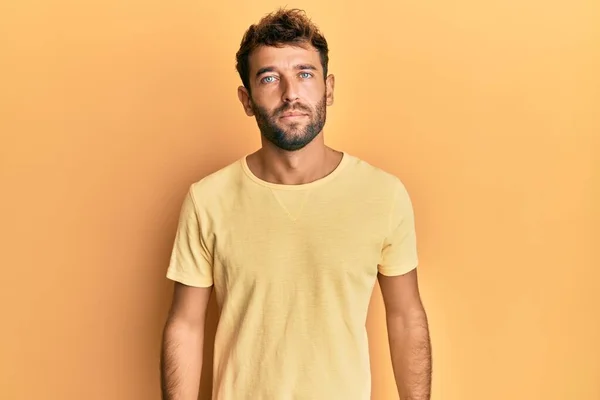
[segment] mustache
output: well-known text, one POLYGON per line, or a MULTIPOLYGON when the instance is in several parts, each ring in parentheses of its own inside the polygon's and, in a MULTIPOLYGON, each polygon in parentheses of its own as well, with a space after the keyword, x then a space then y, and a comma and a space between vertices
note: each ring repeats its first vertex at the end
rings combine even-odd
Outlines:
POLYGON ((307 106, 302 104, 298 104, 294 105, 284 104, 284 105, 280 107, 275 110, 274 115, 278 115, 285 112, 294 111, 301 111, 310 114, 312 113, 312 109, 307 106))

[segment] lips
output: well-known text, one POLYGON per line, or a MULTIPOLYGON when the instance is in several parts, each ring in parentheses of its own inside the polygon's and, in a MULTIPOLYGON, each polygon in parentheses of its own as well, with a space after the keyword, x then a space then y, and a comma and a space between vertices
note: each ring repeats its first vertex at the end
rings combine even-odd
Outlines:
POLYGON ((294 117, 306 116, 308 114, 296 112, 292 112, 290 113, 284 113, 280 116, 283 118, 294 117))

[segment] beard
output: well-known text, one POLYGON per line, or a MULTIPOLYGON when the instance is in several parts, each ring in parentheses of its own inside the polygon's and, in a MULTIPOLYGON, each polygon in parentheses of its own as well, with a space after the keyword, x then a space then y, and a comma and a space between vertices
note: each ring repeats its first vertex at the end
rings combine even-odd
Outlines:
POLYGON ((287 151, 295 151, 301 149, 310 143, 322 130, 325 124, 326 118, 326 95, 320 100, 313 109, 306 105, 301 104, 291 105, 287 103, 270 113, 265 109, 252 102, 251 102, 258 126, 262 136, 277 147, 287 151), (308 114, 309 122, 304 125, 300 122, 291 123, 286 126, 282 126, 277 123, 277 119, 283 112, 298 111, 308 114))

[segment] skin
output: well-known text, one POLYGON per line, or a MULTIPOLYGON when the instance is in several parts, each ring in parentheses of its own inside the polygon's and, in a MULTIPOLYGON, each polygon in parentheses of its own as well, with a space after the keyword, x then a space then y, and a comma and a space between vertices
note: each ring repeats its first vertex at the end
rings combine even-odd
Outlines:
POLYGON ((163 400, 197 400, 199 389, 202 367, 202 358, 204 347, 204 338, 206 315, 209 299, 212 292, 212 287, 204 288, 188 286, 175 281, 172 302, 163 333, 160 367, 161 373, 161 391, 163 400))
POLYGON ((324 144, 322 129, 327 107, 332 105, 335 79, 332 74, 324 77, 318 51, 309 45, 297 46, 271 47, 261 46, 250 55, 250 91, 241 85, 238 89, 238 97, 247 116, 256 118, 261 134, 262 148, 247 157, 248 166, 257 177, 269 182, 294 185, 314 181, 332 172, 342 159, 342 153, 334 150, 324 144), (283 114, 293 110, 308 115, 286 118, 283 114), (273 128, 278 128, 280 140, 276 140, 273 128), (312 133, 310 127, 316 125, 318 129, 312 133))
MULTIPOLYGON (((341 161, 342 153, 324 145, 323 129, 327 107, 333 105, 334 75, 324 76, 318 52, 310 45, 302 46, 260 47, 250 55, 250 90, 242 86, 238 87, 238 97, 246 114, 256 119, 261 135, 262 147, 247 157, 248 166, 257 177, 269 182, 294 185, 311 182, 330 174, 341 161), (286 117, 286 113, 296 112, 304 115, 286 117)), ((430 400, 431 356, 427 316, 421 301, 416 269, 404 275, 392 277, 378 276, 385 306, 390 350, 397 387, 402 400, 430 400)), ((197 400, 202 363, 206 311, 212 288, 194 288, 176 282, 172 303, 164 330, 161 358, 161 381, 164 400, 197 400)))
POLYGON ((399 395, 402 400, 431 400, 431 374, 432 368, 431 347, 427 315, 422 303, 418 285, 417 269, 413 269, 411 272, 397 276, 384 276, 379 274, 378 279, 386 311, 386 320, 390 350, 394 375, 399 395))

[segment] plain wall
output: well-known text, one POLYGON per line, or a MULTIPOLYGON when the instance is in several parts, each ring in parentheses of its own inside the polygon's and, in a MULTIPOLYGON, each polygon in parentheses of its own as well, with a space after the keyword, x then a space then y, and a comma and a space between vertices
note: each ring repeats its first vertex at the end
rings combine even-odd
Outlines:
MULTIPOLYGON (((328 110, 325 141, 400 176, 413 198, 419 240, 421 289, 430 320, 434 359, 433 400, 600 400, 600 2, 579 0, 546 2, 533 0, 429 2, 385 1, 355 2, 309 0, 287 5, 303 7, 324 32, 331 46, 330 71, 336 75, 335 105, 328 110)), ((236 94, 235 53, 246 27, 283 3, 265 0, 250 1, 31 1, 5 1, 0 7, 0 313, 0 398, 10 400, 159 400, 159 341, 173 286, 164 278, 180 206, 188 184, 256 149, 260 143, 255 121, 244 114, 236 94)), ((389 355, 382 302, 376 288, 368 324, 372 354, 373 400, 397 399, 389 355)), ((209 372, 202 379, 202 393, 210 393, 209 372)), ((216 316, 213 302, 209 318, 213 327, 216 316)))

